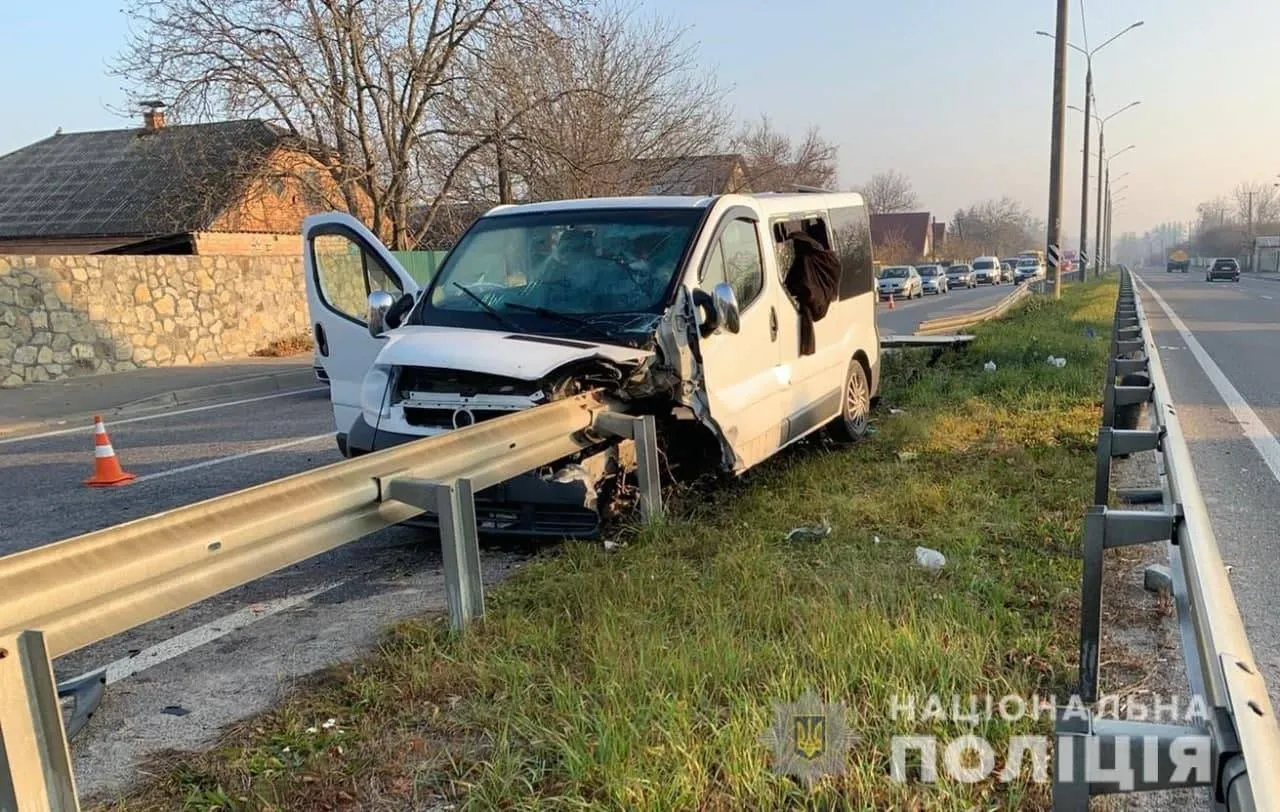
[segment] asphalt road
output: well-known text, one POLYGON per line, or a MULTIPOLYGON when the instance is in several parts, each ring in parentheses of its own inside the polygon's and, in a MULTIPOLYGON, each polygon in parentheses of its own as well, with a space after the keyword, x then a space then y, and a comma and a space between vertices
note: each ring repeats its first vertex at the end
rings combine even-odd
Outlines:
POLYGON ((1001 285, 989 286, 985 285, 972 289, 959 288, 942 295, 930 295, 909 301, 895 302, 895 308, 890 310, 886 302, 877 305, 877 321, 881 335, 899 335, 913 333, 921 321, 986 308, 1014 291, 1013 284, 1006 283, 1001 285))
POLYGON ((1204 282, 1203 271, 1169 275, 1162 269, 1144 269, 1138 275, 1151 289, 1139 285, 1166 373, 1224 562, 1231 568, 1230 578, 1256 658, 1266 678, 1273 703, 1280 708, 1280 572, 1277 566, 1280 550, 1276 516, 1280 514, 1280 447, 1274 438, 1280 430, 1280 368, 1275 359, 1280 339, 1280 283, 1245 275, 1240 283, 1204 282))
MULTIPOLYGON (((392 528, 56 660, 54 667, 59 681, 107 667, 108 686, 102 707, 71 745, 78 785, 84 798, 108 796, 135 777, 146 758, 163 750, 208 747, 225 725, 271 707, 295 681, 330 664, 349 660, 376 643, 380 632, 399 618, 446 608, 438 543, 418 529, 392 528)), ((122 488, 94 489, 82 485, 94 466, 91 426, 69 425, 29 436, 0 438, 0 555, 33 548, 338 461, 327 391, 323 387, 107 419, 110 438, 123 467, 139 478, 122 488)), ((1010 284, 954 292, 877 309, 881 333, 910 333, 921 320, 987 306, 1012 291, 1010 284)), ((482 559, 486 581, 493 583, 507 576, 539 548, 486 542, 482 559)))
MULTIPOLYGON (((107 666, 108 686, 102 708, 71 745, 78 785, 84 797, 108 795, 136 776, 138 764, 155 752, 210 745, 224 725, 271 707, 295 680, 331 664, 351 659, 377 642, 380 632, 399 618, 446 608, 438 543, 422 531, 397 526, 59 659, 53 664, 59 681, 107 666)), ((24 550, 338 461, 327 390, 247 399, 108 421, 109 436, 123 466, 139 478, 125 488, 93 489, 82 486, 93 466, 93 439, 88 426, 66 428, 60 434, 0 439, 0 555, 24 550)), ((535 549, 487 545, 481 562, 488 583, 503 578, 535 549)))

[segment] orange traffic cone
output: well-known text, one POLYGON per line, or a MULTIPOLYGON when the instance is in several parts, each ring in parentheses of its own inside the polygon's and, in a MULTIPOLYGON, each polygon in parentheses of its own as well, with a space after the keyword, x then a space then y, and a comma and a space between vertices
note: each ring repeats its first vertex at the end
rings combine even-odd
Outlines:
POLYGON ((895 309, 894 297, 892 293, 891 293, 888 300, 888 309, 893 310, 895 309))
POLYGON ((95 442, 95 468, 93 476, 85 481, 85 485, 95 487, 117 486, 127 484, 135 479, 135 475, 124 471, 121 467, 109 439, 103 422, 100 416, 95 416, 94 422, 95 442))

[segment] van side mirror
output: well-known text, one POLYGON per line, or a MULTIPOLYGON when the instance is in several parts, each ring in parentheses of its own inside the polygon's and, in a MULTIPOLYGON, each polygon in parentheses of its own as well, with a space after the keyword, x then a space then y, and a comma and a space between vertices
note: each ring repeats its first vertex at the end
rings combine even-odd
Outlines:
POLYGON ((396 302, 395 298, 388 292, 380 290, 370 292, 368 299, 367 322, 370 335, 376 338, 380 337, 387 329, 387 316, 388 312, 396 302))
POLYGON ((720 282, 715 285, 712 291, 712 303, 716 321, 715 327, 718 329, 722 328, 736 335, 740 329, 740 310, 733 287, 726 282, 720 282))

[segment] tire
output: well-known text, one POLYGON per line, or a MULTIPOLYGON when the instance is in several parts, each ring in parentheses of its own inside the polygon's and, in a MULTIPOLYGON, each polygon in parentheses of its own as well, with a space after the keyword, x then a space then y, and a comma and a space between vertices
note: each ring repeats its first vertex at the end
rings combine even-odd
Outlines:
POLYGON ((871 393, 866 371, 857 358, 851 358, 847 372, 843 392, 841 414, 828 425, 828 436, 836 442, 844 444, 853 443, 866 436, 869 423, 871 393))

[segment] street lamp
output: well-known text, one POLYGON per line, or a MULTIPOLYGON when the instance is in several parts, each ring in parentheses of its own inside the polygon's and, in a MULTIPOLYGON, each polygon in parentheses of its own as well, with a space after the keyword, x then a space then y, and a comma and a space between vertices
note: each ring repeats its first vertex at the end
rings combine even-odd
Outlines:
MULTIPOLYGON (((1100 117, 1095 114, 1091 115, 1099 124, 1099 152, 1095 154, 1086 149, 1082 150, 1088 156, 1098 157, 1100 164, 1104 162, 1109 169, 1109 160, 1105 153, 1105 123, 1121 113, 1138 105, 1141 101, 1135 101, 1114 111, 1106 117, 1100 117)), ((1100 249, 1101 238, 1103 194, 1103 183, 1098 186, 1097 206, 1098 222, 1095 227, 1095 256, 1100 249)), ((1111 156, 1113 158, 1135 146, 1130 145, 1111 156)), ((1087 179, 1083 193, 1086 197, 1083 205, 1087 207, 1087 179)), ((1084 113, 1082 109, 1073 105, 1068 105, 1071 109, 1084 113)), ((1083 162, 1087 174, 1088 157, 1083 162)), ((1086 121, 1091 116, 1086 112, 1086 121)), ((1082 245, 1084 241, 1082 236, 1082 245)))
MULTIPOLYGON (((1084 55, 1086 62, 1085 101, 1081 111, 1084 115, 1084 132, 1083 141, 1085 149, 1085 155, 1082 162, 1081 190, 1081 226, 1080 233, 1081 253, 1085 253, 1084 246, 1088 229, 1088 160, 1089 154, 1091 113, 1090 108, 1093 96, 1092 59, 1094 55, 1126 33, 1143 25, 1143 21, 1139 20, 1118 32, 1093 49, 1087 50, 1069 42, 1066 45, 1084 55)), ((1036 34, 1056 40, 1056 35, 1039 29, 1036 34)), ((1102 153, 1102 121, 1099 121, 1099 152, 1102 153)), ((1098 248, 1097 242, 1095 238, 1095 254, 1098 248)), ((1101 204, 1101 189, 1099 195, 1099 207, 1101 204)))

